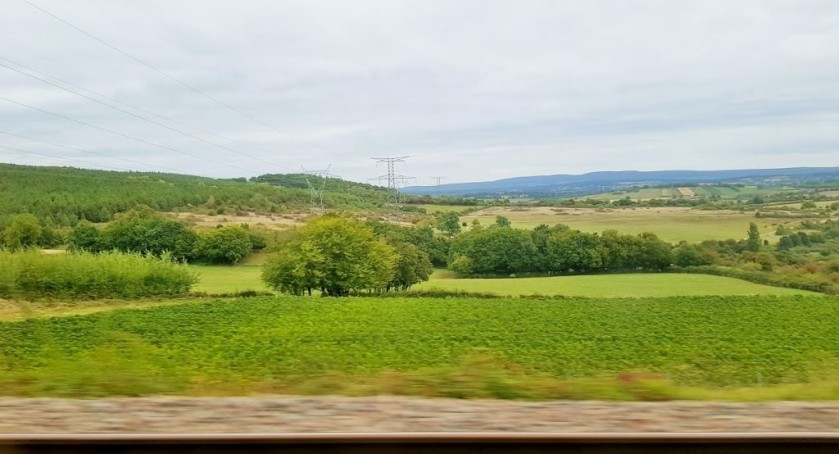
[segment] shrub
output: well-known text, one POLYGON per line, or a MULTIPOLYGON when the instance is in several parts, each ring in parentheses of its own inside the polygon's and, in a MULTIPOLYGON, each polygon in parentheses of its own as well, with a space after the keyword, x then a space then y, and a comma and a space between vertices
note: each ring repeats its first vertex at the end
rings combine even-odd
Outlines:
POLYGON ((158 258, 137 254, 114 252, 95 254, 85 252, 48 255, 30 251, 26 252, 0 252, 0 297, 34 299, 46 298, 89 299, 116 298, 134 298, 164 296, 170 297, 186 295, 197 279, 185 266, 172 261, 168 255, 158 258))
POLYGON ((205 232, 200 235, 195 255, 197 259, 203 261, 211 263, 219 263, 234 264, 251 253, 254 246, 251 235, 246 229, 238 226, 228 226, 205 232))
POLYGON ((17 250, 26 248, 36 246, 40 239, 42 232, 42 228, 38 219, 33 214, 21 214, 14 217, 9 225, 3 232, 2 236, 6 247, 11 250, 17 250))
POLYGON ((103 230, 101 248, 106 249, 117 249, 124 252, 136 252, 160 256, 165 253, 169 253, 178 260, 186 259, 194 252, 198 239, 197 234, 188 228, 184 223, 177 220, 164 218, 147 207, 142 207, 126 213, 103 230))

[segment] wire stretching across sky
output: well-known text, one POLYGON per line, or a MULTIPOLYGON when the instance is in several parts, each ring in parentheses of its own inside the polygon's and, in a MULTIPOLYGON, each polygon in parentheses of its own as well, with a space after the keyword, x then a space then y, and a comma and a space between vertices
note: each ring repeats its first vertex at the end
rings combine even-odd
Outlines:
POLYGON ((16 105, 40 112, 95 129, 113 134, 125 138, 141 143, 195 158, 251 173, 258 173, 253 170, 230 164, 187 152, 123 133, 107 128, 95 125, 86 121, 80 120, 33 106, 1 96, 0 99, 16 105))
MULTIPOLYGON (((152 167, 171 172, 180 173, 179 170, 171 168, 142 162, 130 159, 117 157, 102 153, 93 151, 78 147, 58 143, 34 138, 14 133, 4 131, 0 131, 1 134, 22 139, 58 147, 95 155, 126 162, 134 164, 139 164, 143 166, 152 167)), ((118 169, 121 170, 130 170, 128 169, 118 169)))
POLYGON ((126 171, 130 171, 130 169, 116 167, 103 164, 99 164, 86 161, 77 160, 69 158, 38 152, 34 152, 4 145, 0 145, 0 148, 12 151, 14 153, 26 156, 34 155, 43 157, 58 162, 57 160, 69 162, 73 164, 104 168, 108 170, 126 171))
MULTIPOLYGON (((114 105, 65 87, 8 65, 0 61, 0 66, 28 77, 91 101, 100 104, 109 108, 141 120, 180 134, 193 139, 222 149, 244 157, 274 166, 275 164, 249 155, 221 144, 216 143, 159 122, 114 105)), ((0 60, 11 61, 7 59, 0 56, 0 60)))
POLYGON ((43 13, 44 13, 103 45, 117 52, 139 64, 180 85, 208 99, 225 108, 234 112, 243 117, 279 133, 289 138, 305 144, 315 149, 322 150, 318 145, 282 130, 269 123, 264 121, 257 117, 231 105, 208 93, 178 78, 135 56, 90 33, 65 19, 41 7, 29 0, 20 0, 43 13))

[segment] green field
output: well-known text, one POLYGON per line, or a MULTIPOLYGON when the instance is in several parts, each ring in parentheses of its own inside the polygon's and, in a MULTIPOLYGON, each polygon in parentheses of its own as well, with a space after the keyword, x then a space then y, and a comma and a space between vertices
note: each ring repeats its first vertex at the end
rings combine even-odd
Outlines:
MULTIPOLYGON (((513 300, 501 299, 354 298, 336 299, 272 297, 196 302, 145 309, 119 310, 95 314, 0 323, 0 393, 8 395, 54 395, 85 396, 155 394, 233 394, 271 392, 330 394, 404 394, 520 398, 699 398, 678 387, 694 387, 726 393, 727 387, 745 387, 761 394, 778 384, 822 383, 839 373, 839 300, 822 296, 756 297, 685 297, 650 299, 513 300)), ((839 386, 805 386, 794 389, 805 394, 821 388, 820 398, 839 398, 839 386)))
MULTIPOLYGON (((775 194, 796 191, 796 188, 786 187, 767 187, 759 188, 755 186, 732 187, 720 186, 685 186, 697 196, 712 197, 716 196, 726 200, 748 199, 758 196, 766 197, 775 194)), ((659 187, 622 190, 597 194, 581 197, 585 199, 606 200, 610 201, 630 197, 633 201, 655 199, 669 199, 682 197, 679 190, 675 187, 659 187)))
POLYGON ((256 265, 216 266, 190 265, 189 268, 198 275, 199 281, 191 288, 195 292, 201 292, 211 294, 216 294, 233 293, 247 290, 266 291, 271 291, 261 279, 262 266, 256 265))
POLYGON ((531 295, 557 295, 591 297, 648 297, 718 295, 776 295, 815 294, 807 291, 761 285, 729 277, 695 274, 609 274, 607 275, 589 275, 527 278, 485 279, 435 279, 432 274, 432 280, 413 286, 412 290, 416 291, 437 289, 441 290, 491 293, 508 296, 531 295))
POLYGON ((753 212, 744 212, 720 210, 698 210, 680 207, 650 208, 618 208, 610 209, 527 207, 494 207, 480 210, 461 217, 462 221, 470 223, 477 218, 482 225, 492 224, 499 215, 507 217, 514 227, 530 229, 541 224, 565 224, 575 229, 590 232, 601 232, 608 229, 615 229, 622 233, 636 234, 646 232, 654 233, 664 240, 675 243, 681 241, 698 242, 709 239, 722 240, 731 238, 742 239, 746 237, 750 222, 756 222, 762 234, 772 238, 770 234, 781 224, 791 228, 801 223, 801 219, 780 219, 756 218, 753 212))
MULTIPOLYGON (((434 289, 488 293, 511 296, 526 295, 557 295, 595 297, 647 297, 689 295, 787 295, 812 293, 806 291, 762 285, 728 277, 696 274, 619 274, 497 279, 453 279, 453 274, 438 268, 429 281, 415 285, 412 290, 427 290, 434 289)), ((271 291, 261 280, 261 267, 252 265, 236 266, 191 266, 191 269, 199 275, 199 282, 193 287, 193 291, 211 294, 229 294, 246 290, 271 291)))

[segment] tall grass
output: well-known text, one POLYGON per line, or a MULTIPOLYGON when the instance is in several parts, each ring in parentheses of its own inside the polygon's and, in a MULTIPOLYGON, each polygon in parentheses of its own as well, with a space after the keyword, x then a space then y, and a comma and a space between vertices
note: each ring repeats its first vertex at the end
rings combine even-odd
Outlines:
POLYGON ((97 254, 81 253, 47 255, 34 251, 16 252, 0 251, 0 298, 47 299, 59 298, 68 299, 135 298, 161 296, 169 297, 186 295, 197 279, 185 266, 174 262, 167 255, 161 258, 118 252, 106 252, 97 254))

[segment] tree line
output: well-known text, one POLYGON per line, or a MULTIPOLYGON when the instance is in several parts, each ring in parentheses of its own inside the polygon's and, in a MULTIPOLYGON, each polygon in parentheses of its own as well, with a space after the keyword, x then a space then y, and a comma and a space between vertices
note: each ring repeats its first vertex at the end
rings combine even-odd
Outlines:
POLYGON ((193 261, 218 264, 235 264, 256 250, 260 250, 267 245, 264 238, 251 232, 248 225, 218 227, 207 231, 195 231, 179 220, 163 217, 147 207, 141 207, 119 215, 116 220, 100 230, 89 223, 82 223, 73 228, 67 239, 68 249, 75 251, 97 252, 115 250, 126 252, 135 252, 160 256, 168 253, 173 259, 181 261, 193 261))
POLYGON ((451 241, 448 265, 452 270, 465 275, 504 275, 522 273, 529 273, 550 275, 555 274, 631 271, 661 271, 670 267, 672 263, 671 245, 650 232, 637 235, 621 234, 614 230, 607 230, 601 234, 578 231, 561 224, 553 226, 541 225, 530 231, 510 227, 509 221, 500 216, 495 225, 488 227, 473 226, 468 232, 459 235, 451 241))

